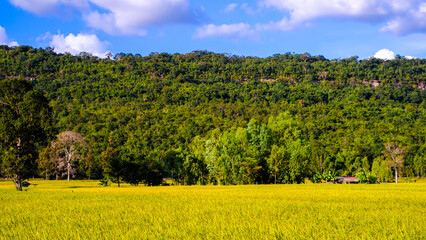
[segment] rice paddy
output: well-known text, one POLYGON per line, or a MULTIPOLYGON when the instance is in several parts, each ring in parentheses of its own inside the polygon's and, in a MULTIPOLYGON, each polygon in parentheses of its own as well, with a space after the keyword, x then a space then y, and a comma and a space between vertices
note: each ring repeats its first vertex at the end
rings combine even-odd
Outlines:
POLYGON ((426 239, 426 182, 394 184, 362 185, 308 184, 294 185, 199 186, 171 186, 155 187, 133 186, 115 187, 99 187, 97 181, 48 181, 36 180, 23 192, 15 191, 12 181, 0 181, 0 239, 335 239, 342 238, 365 239, 426 239))

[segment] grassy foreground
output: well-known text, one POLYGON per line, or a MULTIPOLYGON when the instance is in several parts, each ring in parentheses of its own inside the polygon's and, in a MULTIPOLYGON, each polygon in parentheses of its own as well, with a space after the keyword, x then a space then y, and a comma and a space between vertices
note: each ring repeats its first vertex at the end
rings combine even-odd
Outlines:
POLYGON ((130 187, 99 187, 96 181, 31 181, 32 185, 24 192, 15 191, 12 181, 0 181, 0 239, 336 239, 343 238, 366 239, 426 239, 426 183, 381 184, 377 185, 344 185, 322 184, 290 185, 206 186, 130 187))

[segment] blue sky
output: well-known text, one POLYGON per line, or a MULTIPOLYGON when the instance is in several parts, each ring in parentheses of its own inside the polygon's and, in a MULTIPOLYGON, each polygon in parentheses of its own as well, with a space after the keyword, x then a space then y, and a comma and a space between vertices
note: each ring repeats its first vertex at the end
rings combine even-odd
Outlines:
POLYGON ((215 0, 46 0, 0 0, 0 43, 12 46, 21 45, 30 45, 34 47, 53 47, 56 52, 77 54, 83 51, 102 57, 109 51, 115 54, 120 52, 146 55, 152 52, 185 53, 197 50, 202 50, 248 56, 266 57, 278 53, 303 53, 308 52, 314 55, 322 55, 329 59, 357 56, 367 58, 374 55, 381 58, 391 58, 396 54, 421 58, 426 58, 426 0, 215 0))

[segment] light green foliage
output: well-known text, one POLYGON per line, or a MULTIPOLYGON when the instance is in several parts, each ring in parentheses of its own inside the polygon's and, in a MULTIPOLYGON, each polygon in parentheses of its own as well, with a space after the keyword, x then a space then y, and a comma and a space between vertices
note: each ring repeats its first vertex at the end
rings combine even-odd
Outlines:
POLYGON ((290 182, 293 183, 300 183, 304 182, 304 179, 307 174, 306 174, 308 162, 310 158, 311 152, 310 147, 303 142, 303 141, 299 139, 291 142, 288 147, 289 155, 290 155, 289 162, 289 168, 290 182))
POLYGON ((388 182, 392 181, 392 174, 391 170, 383 156, 380 156, 374 160, 372 168, 372 174, 376 175, 379 182, 388 182))
POLYGON ((253 183, 258 180, 262 170, 261 163, 268 154, 267 152, 268 148, 266 141, 268 139, 265 127, 257 126, 252 126, 257 123, 253 122, 249 129, 241 128, 232 128, 220 135, 212 134, 212 137, 205 142, 205 152, 204 156, 209 173, 212 178, 211 180, 220 184, 246 184, 253 183), (256 130, 252 128, 258 128, 256 130))
POLYGON ((416 155, 414 159, 414 166, 415 172, 417 176, 421 176, 421 177, 425 176, 426 168, 426 155, 416 155))
POLYGON ((426 210, 424 206, 426 199, 426 183, 380 184, 373 185, 331 184, 275 185, 216 186, 135 187, 127 185, 120 187, 98 187, 96 181, 32 181, 28 190, 20 193, 14 191, 10 182, 0 181, 0 201, 3 205, 0 209, 0 236, 4 239, 200 239, 351 239, 426 239, 426 210))
POLYGON ((268 121, 268 127, 270 130, 274 144, 271 151, 268 164, 274 177, 274 182, 283 183, 299 183, 304 182, 304 178, 307 174, 308 163, 311 156, 311 149, 302 138, 301 122, 297 117, 293 116, 288 112, 284 112, 275 117, 271 116, 268 121))
POLYGON ((355 177, 359 179, 359 183, 367 183, 372 184, 377 183, 378 177, 373 173, 363 168, 359 170, 358 171, 355 175, 355 177))
POLYGON ((275 117, 271 116, 268 121, 268 126, 271 132, 274 143, 282 146, 286 146, 291 141, 297 139, 301 137, 301 130, 300 125, 301 123, 297 116, 293 116, 287 111, 284 112, 275 117))
POLYGON ((269 158, 267 160, 270 176, 274 178, 274 183, 285 183, 289 181, 286 172, 288 172, 288 159, 287 152, 283 146, 278 147, 277 145, 273 145, 271 149, 271 154, 269 158))

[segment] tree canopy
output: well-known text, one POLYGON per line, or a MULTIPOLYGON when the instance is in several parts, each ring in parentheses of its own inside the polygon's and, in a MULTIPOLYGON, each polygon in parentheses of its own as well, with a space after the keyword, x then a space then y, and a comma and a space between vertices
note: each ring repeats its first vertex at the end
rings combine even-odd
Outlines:
POLYGON ((47 99, 43 95, 40 91, 35 90, 31 84, 24 80, 10 79, 0 81, 0 147, 3 151, 2 158, 2 168, 6 176, 11 177, 16 184, 17 189, 22 190, 22 181, 34 175, 37 168, 35 161, 38 156, 38 147, 46 143, 50 130, 51 117, 47 99))
POLYGON ((44 94, 53 112, 54 122, 59 132, 68 131, 78 132, 87 139, 91 148, 92 160, 76 163, 76 177, 103 177, 102 153, 109 147, 112 138, 121 159, 153 170, 142 174, 155 176, 172 177, 182 184, 210 183, 235 184, 262 182, 294 183, 303 182, 305 177, 339 175, 355 175, 363 171, 376 175, 382 181, 392 181, 391 175, 394 168, 387 165, 384 157, 385 143, 397 142, 407 149, 404 163, 398 171, 403 176, 424 176, 426 145, 426 59, 397 59, 390 61, 371 58, 360 61, 357 57, 330 60, 308 54, 278 54, 265 58, 238 56, 201 51, 184 54, 153 53, 147 56, 121 54, 114 59, 105 59, 84 55, 57 54, 52 51, 23 46, 13 48, 0 46, 0 82, 6 82, 10 78, 22 78, 44 94))

